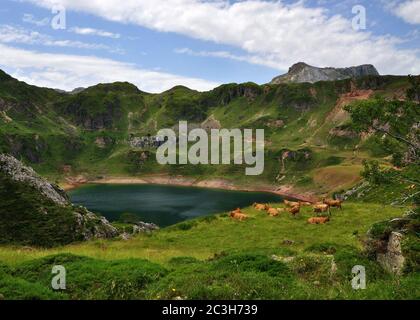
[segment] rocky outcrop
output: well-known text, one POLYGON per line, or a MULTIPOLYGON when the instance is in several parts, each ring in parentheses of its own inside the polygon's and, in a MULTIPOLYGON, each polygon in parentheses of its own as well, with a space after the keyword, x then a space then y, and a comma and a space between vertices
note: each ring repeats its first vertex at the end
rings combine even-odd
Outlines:
POLYGON ((284 149, 281 153, 281 159, 283 160, 296 161, 296 162, 303 161, 311 160, 313 156, 313 152, 309 149, 301 149, 294 151, 284 149))
POLYGON ((377 260, 381 265, 384 269, 391 273, 397 274, 397 275, 401 274, 404 266, 405 260, 402 251, 401 247, 401 243, 403 236, 401 233, 396 232, 392 232, 389 238, 387 248, 385 253, 378 253, 377 260))
POLYGON ((105 217, 100 217, 95 214, 90 212, 84 207, 80 207, 75 209, 74 213, 76 217, 76 229, 78 234, 82 235, 83 240, 87 240, 105 238, 112 238, 118 236, 119 232, 115 227, 111 225, 105 217))
POLYGON ((332 128, 329 132, 329 135, 332 137, 336 137, 345 138, 354 139, 358 137, 358 133, 353 130, 349 128, 343 127, 334 127, 336 128, 332 128))
POLYGON ((159 228, 156 224, 150 223, 140 222, 138 222, 133 225, 133 234, 147 233, 150 232, 157 230, 159 230, 159 228))
POLYGON ((294 151, 286 149, 282 150, 280 153, 279 161, 281 162, 281 168, 280 173, 285 173, 286 171, 286 163, 289 162, 302 163, 313 160, 313 153, 310 149, 306 148, 302 149, 301 149, 294 151))
POLYGON ((320 81, 331 81, 355 78, 359 78, 371 75, 378 76, 380 75, 374 66, 368 64, 354 67, 344 68, 320 68, 309 65, 303 62, 299 62, 291 67, 288 72, 288 73, 277 77, 272 80, 270 84, 293 83, 306 83, 304 82, 314 83, 320 81))
POLYGON ((222 126, 221 125, 220 121, 217 120, 214 116, 214 115, 209 116, 204 122, 201 123, 201 128, 207 131, 211 131, 213 129, 221 129, 222 126))
POLYGON ((229 84, 223 85, 213 90, 214 94, 218 97, 220 104, 225 105, 229 104, 233 100, 241 97, 246 98, 246 100, 250 102, 255 100, 255 98, 263 92, 262 88, 256 84, 252 83, 245 83, 241 84, 229 84))
POLYGON ((33 163, 39 164, 43 162, 43 157, 48 150, 48 146, 44 138, 36 134, 25 135, 7 134, 3 134, 0 138, 0 142, 4 147, 4 152, 6 152, 17 158, 23 158, 33 163))
POLYGON ((367 254, 373 258, 387 271, 396 275, 400 275, 407 271, 418 269, 419 258, 418 247, 420 243, 418 235, 420 231, 420 212, 410 211, 401 218, 397 218, 386 221, 379 222, 373 225, 368 232, 365 247, 367 254))
POLYGON ((70 243, 74 241, 82 241, 97 238, 110 238, 118 235, 118 230, 114 227, 103 217, 98 216, 82 207, 76 207, 72 205, 66 193, 60 188, 41 177, 31 168, 26 166, 10 155, 0 154, 0 243, 11 243, 42 246, 48 247, 70 243))
POLYGON ((33 187, 44 196, 60 206, 64 206, 69 204, 69 200, 66 194, 57 186, 51 184, 44 179, 39 176, 32 168, 25 166, 19 161, 13 157, 5 154, 0 154, 0 171, 5 174, 9 176, 12 180, 26 184, 27 184, 33 187))

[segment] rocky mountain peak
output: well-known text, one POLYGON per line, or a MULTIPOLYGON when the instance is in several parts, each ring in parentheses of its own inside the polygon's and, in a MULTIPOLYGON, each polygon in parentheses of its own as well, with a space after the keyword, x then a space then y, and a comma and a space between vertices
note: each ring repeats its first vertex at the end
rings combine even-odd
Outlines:
POLYGON ((298 62, 290 67, 288 73, 291 74, 297 73, 304 69, 305 68, 310 66, 304 62, 298 62))
POLYGON ((313 83, 320 81, 333 81, 354 78, 358 78, 371 75, 379 76, 379 73, 373 65, 369 64, 345 68, 334 68, 330 67, 324 68, 314 67, 303 62, 299 62, 290 67, 288 73, 277 77, 272 80, 270 84, 291 83, 302 83, 306 82, 313 83))

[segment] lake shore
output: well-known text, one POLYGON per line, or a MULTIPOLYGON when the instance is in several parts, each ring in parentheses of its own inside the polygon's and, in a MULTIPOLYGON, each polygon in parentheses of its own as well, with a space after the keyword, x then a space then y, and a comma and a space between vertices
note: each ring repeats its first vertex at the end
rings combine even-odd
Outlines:
POLYGON ((309 192, 301 193, 297 192, 292 186, 286 185, 278 187, 272 186, 261 186, 247 187, 236 185, 229 181, 221 179, 201 180, 194 179, 182 176, 155 176, 133 177, 123 177, 111 176, 98 179, 88 179, 82 176, 68 178, 60 185, 66 192, 86 184, 145 184, 168 185, 178 186, 193 187, 238 191, 253 192, 263 192, 272 193, 283 197, 306 202, 316 202, 320 199, 314 194, 309 192))

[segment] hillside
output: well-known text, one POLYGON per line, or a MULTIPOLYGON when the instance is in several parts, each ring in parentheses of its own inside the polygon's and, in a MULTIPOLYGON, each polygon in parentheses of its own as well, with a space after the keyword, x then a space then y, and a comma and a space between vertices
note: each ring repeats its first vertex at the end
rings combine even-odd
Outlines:
POLYGON ((273 186, 280 188, 294 188, 301 193, 314 189, 318 193, 339 191, 358 183, 362 160, 368 158, 386 158, 386 152, 376 145, 374 139, 362 137, 347 128, 349 117, 342 107, 354 101, 376 96, 403 98, 408 84, 408 77, 384 76, 373 76, 329 82, 258 85, 251 83, 223 85, 209 92, 198 92, 180 86, 159 94, 145 93, 129 83, 100 84, 72 94, 27 85, 3 73, 0 79, 0 152, 8 153, 32 166, 43 175, 58 182, 74 181, 76 177, 86 180, 112 176, 181 175, 202 180, 217 179, 229 180, 238 185, 273 186), (266 141, 265 170, 262 176, 246 178, 241 167, 225 165, 217 166, 158 166, 154 160, 154 148, 133 148, 129 142, 136 138, 156 134, 159 129, 176 125, 179 120, 188 120, 191 126, 201 126, 205 128, 264 128, 266 141), (324 175, 334 179, 323 179, 324 175))
MULTIPOLYGON (((224 85, 208 92, 199 92, 180 86, 159 94, 149 94, 128 83, 103 84, 69 93, 30 86, 0 72, 0 151, 14 156, 0 155, 0 262, 0 299, 343 299, 419 299, 419 215, 417 137, 419 77, 372 76, 328 82, 271 84, 261 86, 251 83, 224 85), (226 185, 321 195, 339 192, 346 199, 342 210, 333 208, 329 223, 321 225, 308 224, 308 219, 314 216, 313 208, 303 206, 295 217, 283 210, 276 218, 252 208, 242 208, 248 219, 236 222, 226 212, 183 222, 160 230, 150 225, 138 234, 124 233, 136 228, 130 223, 117 221, 112 225, 84 209, 71 205, 62 189, 41 177, 59 183, 78 183, 115 177, 147 177, 171 181, 186 179, 209 186, 213 181, 225 181, 226 185), (265 170, 262 176, 246 177, 242 166, 160 166, 155 162, 153 145, 143 145, 140 138, 154 135, 160 128, 173 127, 180 120, 188 120, 192 127, 215 128, 264 128, 266 133, 265 170), (58 264, 64 265, 72 278, 65 293, 50 289, 51 267, 58 264), (381 135, 366 133, 379 119, 388 125, 379 128, 404 139, 414 136, 408 143, 414 146, 414 156, 396 141, 390 142, 381 135), (351 287, 352 267, 363 264, 369 276, 367 290, 355 290, 351 287), (117 234, 123 233, 120 239, 103 239, 117 234), (40 176, 22 162, 34 167, 40 176)), ((272 207, 283 208, 284 204, 272 203, 272 207)))
MULTIPOLYGON (((407 260, 404 276, 398 278, 383 271, 379 264, 362 250, 362 244, 372 223, 402 215, 405 210, 376 204, 361 205, 349 201, 341 212, 333 211, 333 221, 326 225, 310 225, 305 222, 313 213, 306 207, 300 216, 294 217, 286 214, 273 218, 252 208, 243 209, 251 218, 244 222, 233 221, 226 214, 222 214, 189 221, 149 234, 140 235, 127 241, 100 240, 47 250, 34 249, 20 250, 9 247, 0 247, 0 293, 6 299, 175 299, 336 299, 418 299, 420 295, 418 284, 418 251, 415 246, 418 242, 403 242, 403 252, 407 260), (50 277, 52 265, 65 265, 71 278, 66 291, 60 292, 50 290, 50 277), (351 286, 352 269, 355 264, 365 266, 368 277, 367 290, 353 290, 351 286)), ((383 223, 374 228, 376 237, 381 235, 383 223)))
POLYGON ((97 238, 111 238, 118 234, 117 230, 103 217, 99 217, 82 207, 73 207, 64 191, 39 176, 30 168, 25 166, 13 157, 0 154, 0 225, 1 243, 49 247, 97 238))

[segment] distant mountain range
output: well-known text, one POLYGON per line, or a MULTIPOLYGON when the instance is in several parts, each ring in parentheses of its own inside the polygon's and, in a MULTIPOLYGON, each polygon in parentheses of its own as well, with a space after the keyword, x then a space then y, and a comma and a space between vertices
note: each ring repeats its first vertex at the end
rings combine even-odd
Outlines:
POLYGON ((303 62, 296 63, 289 69, 288 73, 277 77, 272 80, 270 84, 291 83, 314 83, 320 81, 333 81, 354 78, 359 78, 367 76, 379 76, 377 69, 372 65, 369 64, 346 68, 331 68, 333 67, 321 68, 311 66, 303 62))

